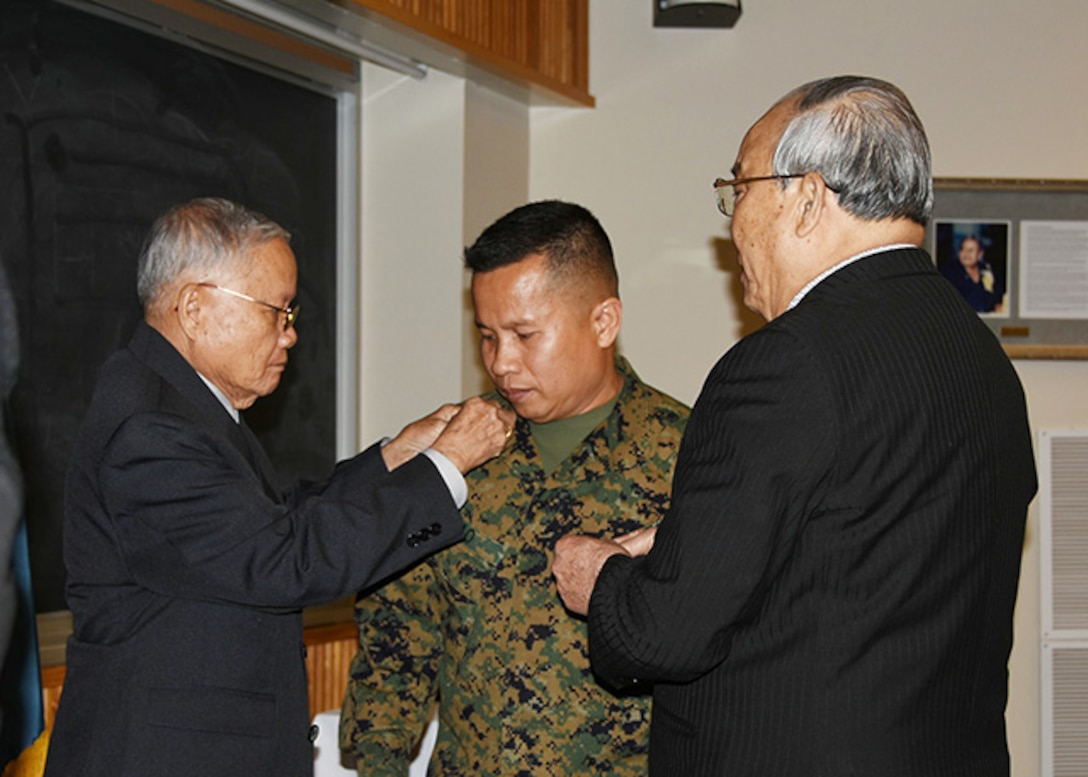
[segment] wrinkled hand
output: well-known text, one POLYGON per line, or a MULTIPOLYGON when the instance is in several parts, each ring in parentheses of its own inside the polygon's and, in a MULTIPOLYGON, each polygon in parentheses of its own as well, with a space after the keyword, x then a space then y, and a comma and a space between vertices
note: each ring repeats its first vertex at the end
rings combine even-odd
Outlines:
POLYGON ((391 471, 431 446, 447 426, 450 420, 458 414, 460 407, 455 404, 446 404, 427 416, 405 426, 398 435, 382 447, 382 455, 387 467, 391 471))
POLYGON ((591 596, 600 572, 608 558, 614 555, 631 555, 620 542, 581 535, 568 535, 557 540, 552 572, 556 580, 559 595, 567 609, 576 614, 587 615, 591 596))
POLYGON ((495 402, 473 396, 465 402, 430 446, 444 455, 464 474, 500 453, 506 445, 516 420, 515 412, 503 408, 495 402))

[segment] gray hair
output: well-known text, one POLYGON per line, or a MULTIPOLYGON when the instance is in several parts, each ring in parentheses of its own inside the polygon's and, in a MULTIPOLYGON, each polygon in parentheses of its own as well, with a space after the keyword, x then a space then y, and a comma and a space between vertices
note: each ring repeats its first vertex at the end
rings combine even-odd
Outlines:
POLYGON ((157 219, 147 237, 138 261, 137 288, 139 299, 146 312, 156 303, 169 284, 190 272, 209 275, 231 268, 253 249, 278 238, 289 241, 290 233, 262 214, 230 201, 218 198, 199 198, 173 207, 157 219))
POLYGON ((925 226, 932 214, 933 196, 930 149, 922 124, 904 93, 892 84, 878 79, 853 76, 840 76, 807 83, 793 91, 783 100, 796 99, 798 112, 781 137, 773 159, 775 174, 819 172, 830 189, 839 193, 839 202, 845 210, 862 219, 906 218, 925 226))

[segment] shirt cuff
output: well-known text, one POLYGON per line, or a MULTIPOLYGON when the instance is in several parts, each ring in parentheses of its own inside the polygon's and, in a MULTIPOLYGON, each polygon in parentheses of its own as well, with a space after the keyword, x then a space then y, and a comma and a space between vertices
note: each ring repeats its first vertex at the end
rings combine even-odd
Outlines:
POLYGON ((467 485, 461 473, 445 455, 434 449, 428 448, 423 451, 423 455, 427 456, 434 464, 442 477, 458 510, 464 505, 468 497, 467 485))

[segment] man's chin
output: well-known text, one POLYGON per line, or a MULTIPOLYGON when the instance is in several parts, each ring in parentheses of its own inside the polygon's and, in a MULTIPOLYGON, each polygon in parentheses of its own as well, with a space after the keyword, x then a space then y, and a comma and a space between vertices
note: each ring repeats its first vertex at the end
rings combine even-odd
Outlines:
POLYGON ((274 377, 270 377, 266 383, 258 390, 254 393, 251 399, 249 399, 247 407, 253 404, 257 399, 269 396, 275 392, 281 383, 281 373, 277 373, 274 377))
POLYGON ((540 408, 535 408, 531 402, 510 402, 518 416, 534 423, 542 423, 547 421, 541 419, 541 412, 540 408))

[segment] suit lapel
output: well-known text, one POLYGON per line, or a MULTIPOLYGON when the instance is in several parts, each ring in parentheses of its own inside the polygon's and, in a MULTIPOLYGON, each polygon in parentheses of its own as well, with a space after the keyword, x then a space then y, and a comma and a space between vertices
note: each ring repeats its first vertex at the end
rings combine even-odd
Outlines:
POLYGON ((141 322, 129 345, 130 349, 138 359, 159 374, 174 390, 179 401, 177 410, 205 428, 224 437, 242 454, 261 483, 268 496, 278 503, 283 499, 275 471, 262 446, 242 419, 237 424, 204 383, 193 368, 164 337, 145 322, 141 322))
POLYGON ((265 489, 269 496, 278 502, 283 498, 278 485, 278 478, 272 465, 263 447, 256 436, 248 426, 244 419, 240 417, 238 428, 243 442, 242 449, 247 459, 260 478, 265 489))

